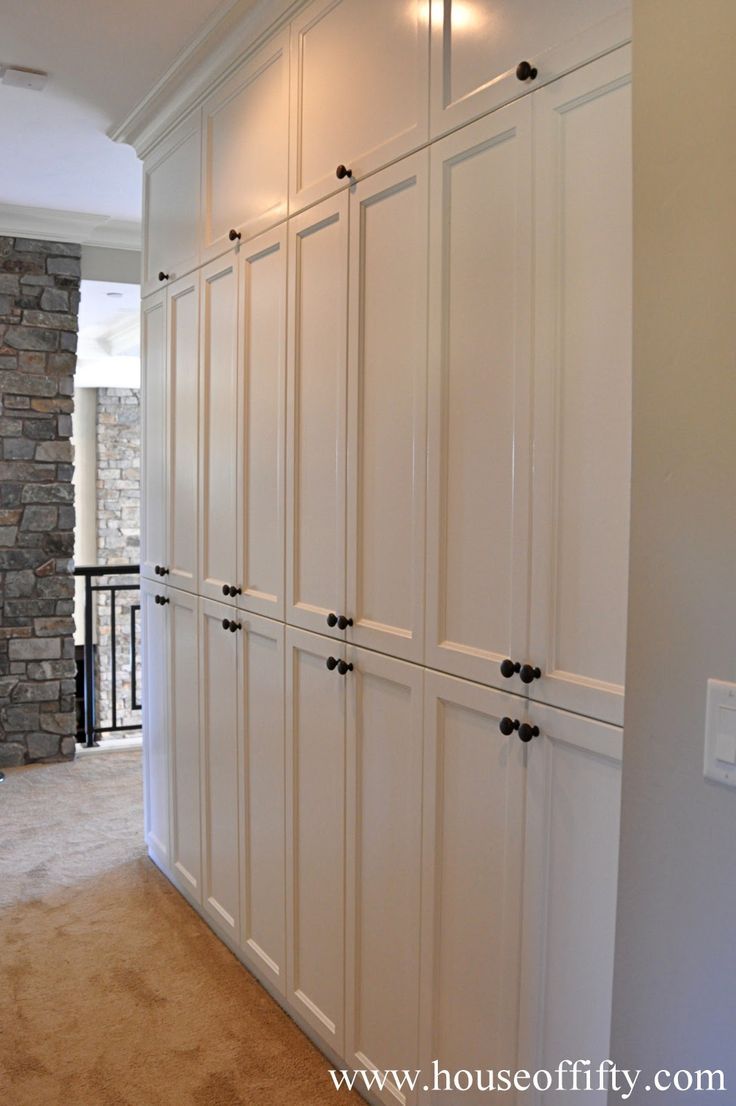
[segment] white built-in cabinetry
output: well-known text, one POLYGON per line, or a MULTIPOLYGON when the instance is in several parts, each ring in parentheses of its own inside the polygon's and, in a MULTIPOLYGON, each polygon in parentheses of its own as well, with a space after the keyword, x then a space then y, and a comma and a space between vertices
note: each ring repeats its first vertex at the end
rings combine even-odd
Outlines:
MULTIPOLYGON (((141 570, 145 637, 146 829, 150 854, 217 931, 323 1047, 350 1067, 551 1068, 568 1055, 602 1059, 607 1055, 616 887, 628 541, 631 295, 630 64, 627 15, 614 0, 551 4, 313 0, 240 59, 146 158, 146 252, 143 312, 145 478, 141 570)), ((378 1096, 386 1103, 432 1101, 390 1085, 378 1096)))

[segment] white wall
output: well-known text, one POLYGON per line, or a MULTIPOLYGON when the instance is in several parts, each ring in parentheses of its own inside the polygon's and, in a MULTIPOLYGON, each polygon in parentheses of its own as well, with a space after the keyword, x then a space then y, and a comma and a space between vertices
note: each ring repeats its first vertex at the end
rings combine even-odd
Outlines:
POLYGON ((87 280, 95 280, 139 284, 140 280, 141 266, 141 255, 139 251, 114 249, 104 247, 88 246, 83 246, 81 263, 82 279, 87 280))
POLYGON ((736 792, 705 781, 702 774, 706 678, 736 680, 736 144, 734 132, 736 117, 736 4, 731 0, 634 0, 634 107, 635 287, 633 484, 628 664, 624 751, 622 833, 612 1055, 623 1066, 649 1069, 722 1067, 729 1077, 727 1094, 649 1094, 640 1089, 630 1103, 735 1101, 736 951, 736 792))

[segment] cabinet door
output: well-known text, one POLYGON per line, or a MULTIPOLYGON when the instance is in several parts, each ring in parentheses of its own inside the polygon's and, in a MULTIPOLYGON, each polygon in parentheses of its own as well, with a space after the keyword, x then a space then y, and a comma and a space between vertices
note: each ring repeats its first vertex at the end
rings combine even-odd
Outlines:
MULTIPOLYGON (((350 648, 346 657, 354 669, 341 678, 347 686, 347 894, 346 1057, 350 1065, 381 1070, 418 1067, 419 967, 422 800, 423 668, 362 649, 350 648)), ((388 1104, 407 1101, 407 1093, 393 1084, 378 1096, 388 1104)))
POLYGON ((289 30, 272 37, 264 47, 248 59, 204 104, 202 130, 203 188, 202 205, 202 256, 206 261, 231 247, 229 233, 232 229, 247 239, 286 217, 287 204, 289 79, 289 30))
POLYGON ((143 635, 143 733, 145 808, 145 837, 150 854, 158 864, 168 870, 170 854, 170 758, 168 704, 168 604, 156 603, 156 597, 168 599, 168 588, 142 578, 140 592, 143 635))
POLYGON ((198 449, 199 327, 199 272, 177 282, 169 291, 168 308, 168 470, 168 552, 165 564, 169 582, 188 591, 196 591, 198 579, 197 554, 198 510, 198 449))
POLYGON ((165 273, 165 281, 174 280, 195 268, 199 262, 199 223, 201 162, 200 115, 198 110, 185 120, 163 141, 145 161, 143 171, 144 237, 142 288, 144 297, 163 285, 158 274, 165 273))
POLYGON ((238 614, 242 627, 241 656, 241 704, 243 765, 242 872, 243 901, 241 947, 250 964, 283 994, 286 990, 285 875, 285 760, 284 713, 284 626, 252 615, 238 614))
POLYGON ((425 0, 408 0, 399 4, 394 0, 316 0, 297 16, 292 25, 292 73, 290 199, 291 214, 341 187, 335 171, 341 163, 352 170, 356 180, 422 145, 427 139, 427 88, 429 33, 425 0))
POLYGON ((627 47, 539 91, 534 97, 536 186, 535 455, 531 640, 530 655, 544 674, 531 688, 533 698, 621 725, 626 644, 631 442, 632 248, 630 51, 627 47))
POLYGON ((347 613, 354 622, 349 641, 421 663, 423 650, 426 453, 428 202, 429 155, 426 150, 358 184, 351 196, 350 231, 350 274, 348 470, 347 613))
POLYGON ((628 41, 631 36, 630 4, 623 0, 557 0, 552 4, 547 0, 443 0, 431 3, 432 25, 431 134, 436 136, 490 111, 511 100, 628 41), (538 70, 534 79, 520 80, 516 74, 517 64, 525 60, 538 70))
POLYGON ((345 740, 345 681, 336 670, 328 671, 326 661, 334 649, 341 656, 340 647, 329 639, 287 628, 286 657, 287 805, 288 844, 287 849, 288 999, 295 1012, 337 1053, 342 1055, 344 1040, 345 740))
POLYGON ((222 599, 224 587, 237 586, 238 562, 238 403, 239 395, 237 353, 237 257, 232 253, 202 269, 201 379, 200 398, 200 595, 222 599))
POLYGON ((168 507, 167 392, 167 305, 166 290, 162 291, 142 302, 141 324, 142 446, 141 560, 140 567, 142 576, 154 579, 159 575, 155 566, 166 567, 168 559, 168 540, 167 531, 168 507))
MULTIPOLYGON (((533 1071, 543 1068, 553 1071, 564 1057, 591 1059, 593 1072, 609 1054, 617 887, 622 736, 620 729, 541 705, 530 705, 530 715, 542 733, 529 744, 523 940, 522 955, 524 970, 522 983, 520 1065, 533 1071)), ((541 1094, 528 1093, 532 1106, 561 1106, 571 1095, 552 1091, 541 1094)), ((584 1101, 606 1106, 606 1093, 590 1091, 584 1101)))
MULTIPOLYGON (((530 448, 531 221, 530 98, 525 99, 442 140, 433 147, 430 228, 430 350, 426 664, 483 683, 503 683, 498 663, 507 657, 524 662, 527 647, 530 448)), ((516 676, 513 691, 524 689, 516 676)))
MULTIPOLYGON (((523 720, 524 699, 428 671, 425 678, 425 753, 422 939, 422 1068, 429 1071, 434 1058, 447 1071, 516 1069, 524 831, 525 751, 516 733, 505 737, 498 728, 502 716, 523 720)), ((477 1106, 489 1099, 486 1091, 464 1092, 462 1100, 477 1106)), ((448 1098, 445 1092, 429 1093, 421 1101, 440 1103, 448 1098)))
POLYGON ((201 819, 200 815, 201 757, 199 706, 198 636, 198 602, 196 597, 172 588, 167 592, 170 602, 166 608, 169 626, 168 645, 169 697, 169 731, 171 743, 172 816, 172 854, 171 859, 173 875, 188 894, 201 904, 201 819))
POLYGON ((277 618, 284 617, 285 551, 284 524, 284 459, 286 368, 286 227, 282 226, 255 239, 240 250, 241 303, 240 308, 241 353, 242 491, 238 498, 242 517, 240 585, 243 593, 238 601, 241 606, 256 613, 277 618))
POLYGON ((343 613, 345 604, 345 522, 346 374, 348 198, 344 193, 290 221, 289 280, 287 514, 287 621, 307 629, 329 633, 325 617, 331 613, 343 613))
POLYGON ((240 663, 240 632, 232 632, 222 624, 235 613, 231 607, 200 599, 200 694, 203 750, 202 795, 203 825, 203 904, 212 921, 237 943, 240 936, 240 783, 241 761, 238 736, 238 683, 240 663))

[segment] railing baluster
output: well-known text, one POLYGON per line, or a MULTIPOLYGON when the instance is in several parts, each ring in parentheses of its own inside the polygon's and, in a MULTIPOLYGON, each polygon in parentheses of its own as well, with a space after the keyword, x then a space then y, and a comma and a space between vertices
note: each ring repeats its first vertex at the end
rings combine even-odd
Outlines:
POLYGON ((85 638, 84 642, 85 686, 85 744, 87 748, 95 747, 95 692, 93 634, 93 603, 92 580, 91 575, 85 575, 85 638))

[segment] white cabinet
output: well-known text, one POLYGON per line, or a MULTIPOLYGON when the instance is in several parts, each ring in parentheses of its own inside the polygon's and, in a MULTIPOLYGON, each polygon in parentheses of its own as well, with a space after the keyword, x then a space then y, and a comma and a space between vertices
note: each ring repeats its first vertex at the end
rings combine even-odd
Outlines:
POLYGON ((285 218, 287 205, 289 80, 289 30, 277 35, 247 60, 204 104, 202 116, 202 259, 208 260, 227 250, 232 244, 231 232, 245 240, 285 218))
POLYGON ((631 417, 632 246, 630 50, 626 47, 539 91, 534 97, 536 206, 535 381, 533 557, 530 655, 544 675, 531 686, 531 695, 541 701, 622 725, 628 570, 631 417))
POLYGON ((292 67, 290 182, 290 214, 340 188, 335 169, 342 164, 358 179, 421 146, 427 139, 427 92, 429 37, 426 0, 370 0, 317 0, 302 11, 292 23, 292 67))
MULTIPOLYGON (((360 1068, 414 1068, 418 1065, 420 883, 421 867, 423 707, 423 668, 362 649, 341 650, 353 668, 342 677, 338 668, 331 673, 333 681, 347 684, 347 862, 346 1057, 348 1065, 360 1068)), ((378 1096, 387 1104, 406 1101, 406 1092, 393 1085, 378 1096)))
POLYGON ((241 485, 237 500, 240 538, 239 605, 258 614, 276 618, 284 617, 285 502, 284 477, 286 365, 286 304, 287 244, 286 226, 281 226, 249 242, 239 250, 240 278, 239 324, 240 328, 240 460, 241 485))
POLYGON ((331 613, 343 613, 345 600, 346 420, 347 292, 348 195, 343 193, 290 220, 289 233, 288 429, 287 434, 287 559, 286 621, 309 630, 328 632, 326 617, 331 613))
POLYGON ((235 943, 240 941, 240 873, 240 780, 242 768, 238 725, 239 631, 229 630, 233 608, 206 600, 200 600, 200 698, 203 753, 202 776, 203 852, 203 906, 211 921, 235 943))
MULTIPOLYGON (((433 1059, 451 1073, 461 1070, 516 1069, 524 853, 525 752, 516 732, 504 737, 498 726, 503 716, 524 720, 524 699, 428 671, 425 680, 424 825, 422 935, 421 1066, 429 1072, 433 1059)), ((475 1106, 487 1100, 487 1094, 475 1091, 462 1096, 475 1106)), ((441 1103, 447 1093, 423 1094, 421 1101, 441 1103)))
POLYGON ((169 625, 168 602, 168 588, 142 578, 140 592, 143 638, 143 727, 145 814, 145 838, 149 851, 158 864, 168 869, 170 853, 170 744, 168 718, 168 691, 169 687, 168 654, 169 625))
POLYGON ((344 1047, 345 861, 345 680, 325 666, 327 660, 340 645, 322 637, 287 627, 286 636, 286 693, 288 849, 287 853, 288 999, 294 1011, 340 1056, 344 1047))
POLYGON ((199 593, 206 598, 223 599, 223 588, 235 588, 238 574, 237 542, 238 538, 238 406, 240 391, 238 377, 238 271, 236 253, 232 252, 203 268, 201 275, 202 314, 201 318, 200 447, 199 478, 200 482, 199 571, 199 593))
POLYGON ((196 111, 176 127, 145 161, 143 171, 144 244, 143 249, 142 292, 143 296, 194 269, 199 264, 199 221, 201 164, 200 112, 196 111))
POLYGON ((141 503, 141 573, 144 578, 155 578, 161 574, 156 570, 166 565, 168 557, 167 512, 168 497, 167 412, 168 405, 167 354, 167 295, 164 289, 143 301, 141 314, 142 470, 143 475, 141 503))
POLYGON ((198 584, 197 547, 198 509, 198 449, 199 327, 199 273, 195 272, 177 282, 168 291, 168 351, 166 429, 167 450, 166 495, 168 520, 167 531, 167 552, 163 564, 168 582, 182 589, 195 592, 198 584))
POLYGON ((345 612, 353 621, 348 641, 421 663, 423 651, 426 454, 427 328, 427 287, 429 156, 425 150, 356 185, 350 197, 347 513, 347 589, 345 612))
POLYGON ((475 681, 503 683, 498 663, 507 657, 526 658, 529 567, 531 316, 531 105, 528 97, 446 138, 432 147, 432 191, 430 207, 430 289, 426 664, 475 681))
POLYGON ((201 746, 200 737, 198 649, 199 645, 198 602, 197 597, 170 587, 166 592, 165 616, 168 621, 168 728, 170 743, 170 770, 172 791, 171 864, 173 875, 184 889, 197 903, 201 903, 201 746))
POLYGON ((432 29, 431 134, 437 136, 494 109, 624 43, 631 37, 630 5, 623 0, 535 0, 432 0, 431 7, 432 29), (534 77, 520 80, 515 70, 523 60, 538 71, 534 77))
POLYGON ((286 990, 285 870, 285 745, 284 722, 284 626, 276 622, 239 612, 237 618, 242 628, 236 635, 238 639, 240 680, 239 684, 242 751, 241 841, 242 845, 242 921, 241 946, 245 956, 255 969, 283 994, 286 990))

